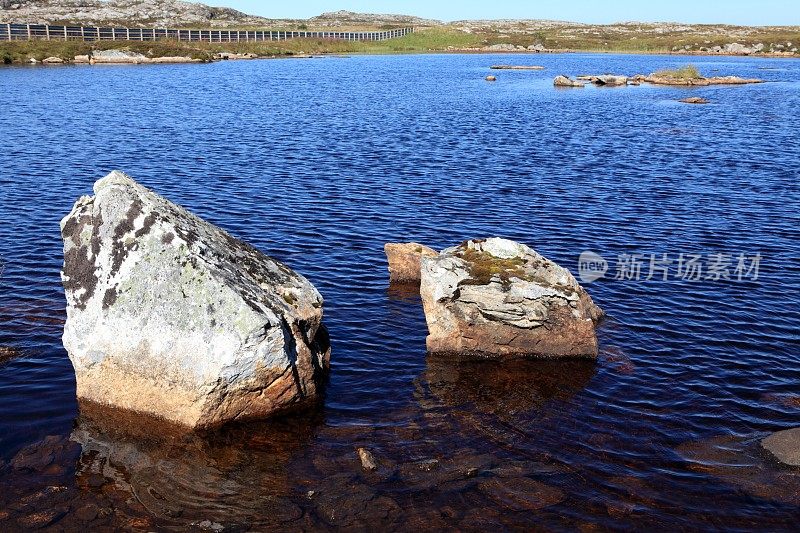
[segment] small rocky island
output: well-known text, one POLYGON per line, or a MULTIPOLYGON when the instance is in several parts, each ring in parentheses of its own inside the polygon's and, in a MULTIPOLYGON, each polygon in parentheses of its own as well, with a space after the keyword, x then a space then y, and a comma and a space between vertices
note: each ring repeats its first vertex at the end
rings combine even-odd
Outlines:
POLYGON ((83 400, 151 415, 191 428, 215 427, 229 421, 261 418, 318 400, 329 365, 329 344, 323 322, 322 296, 306 278, 139 184, 117 170, 94 184, 94 197, 82 196, 60 224, 64 245, 63 283, 67 301, 67 319, 62 340, 75 370, 78 396, 83 400))
POLYGON ((491 359, 527 358, 597 357, 598 349, 595 326, 604 314, 568 270, 547 259, 523 244, 500 238, 492 238, 484 240, 471 240, 437 254, 420 256, 421 270, 420 291, 428 327, 427 348, 430 353, 465 358, 491 359))
POLYGON ((616 87, 630 85, 638 85, 645 83, 656 85, 684 86, 736 85, 763 83, 762 79, 744 78, 736 76, 721 76, 705 77, 701 75, 697 68, 691 65, 673 70, 663 70, 646 75, 640 74, 632 76, 610 74, 594 75, 580 75, 574 80, 564 75, 557 76, 554 80, 554 87, 584 87, 584 82, 599 86, 616 87))

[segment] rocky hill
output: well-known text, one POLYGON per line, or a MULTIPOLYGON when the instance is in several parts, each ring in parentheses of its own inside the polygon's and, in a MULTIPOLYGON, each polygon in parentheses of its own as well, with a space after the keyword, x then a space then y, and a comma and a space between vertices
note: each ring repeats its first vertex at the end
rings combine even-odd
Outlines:
POLYGON ((204 4, 174 0, 112 0, 108 1, 90 0, 0 0, 0 22, 100 25, 139 26, 147 27, 182 26, 209 27, 257 26, 272 26, 281 21, 270 20, 262 17, 252 16, 230 8, 211 7, 204 4))
POLYGON ((235 27, 338 28, 372 28, 410 26, 426 27, 442 25, 442 22, 404 15, 390 15, 366 14, 343 11, 325 13, 307 20, 295 19, 272 19, 250 15, 230 8, 212 7, 201 3, 173 0, 0 0, 0 23, 22 23, 90 25, 108 25, 154 27, 213 27, 218 28, 235 27))
POLYGON ((444 25, 444 22, 430 19, 424 19, 419 17, 404 15, 358 13, 341 10, 334 12, 327 12, 315 17, 309 18, 308 23, 316 27, 367 26, 404 26, 427 27, 439 26, 444 25))
POLYGON ((746 27, 742 26, 628 22, 600 25, 548 20, 469 20, 445 22, 406 15, 368 14, 345 11, 328 12, 308 19, 272 19, 251 15, 232 9, 178 0, 0 0, 0 22, 142 27, 263 28, 294 30, 335 28, 340 29, 374 29, 413 26, 418 30, 410 47, 397 50, 488 50, 493 51, 550 50, 622 51, 693 54, 698 53, 799 55, 800 27, 746 27))

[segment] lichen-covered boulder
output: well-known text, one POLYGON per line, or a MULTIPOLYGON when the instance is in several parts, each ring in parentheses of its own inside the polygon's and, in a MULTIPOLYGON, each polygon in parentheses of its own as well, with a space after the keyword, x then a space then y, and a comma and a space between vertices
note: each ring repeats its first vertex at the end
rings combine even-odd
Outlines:
POLYGON ((472 240, 442 251, 437 257, 422 257, 421 295, 428 327, 427 347, 429 352, 454 356, 497 359, 512 358, 547 358, 570 357, 596 358, 598 349, 595 326, 603 314, 568 270, 545 258, 525 245, 499 238, 472 240))
POLYGON ((423 256, 433 257, 439 253, 427 246, 411 242, 413 243, 388 243, 383 246, 387 257, 390 278, 390 282, 407 283, 419 283, 420 279, 420 261, 423 256))
POLYGON ((78 397, 93 402, 150 414, 190 427, 212 427, 229 421, 259 418, 312 402, 319 394, 329 363, 328 337, 322 324, 323 300, 312 284, 296 272, 140 185, 117 170, 94 184, 95 197, 82 196, 61 223, 64 246, 63 282, 67 301, 67 319, 62 340, 75 369, 78 397))

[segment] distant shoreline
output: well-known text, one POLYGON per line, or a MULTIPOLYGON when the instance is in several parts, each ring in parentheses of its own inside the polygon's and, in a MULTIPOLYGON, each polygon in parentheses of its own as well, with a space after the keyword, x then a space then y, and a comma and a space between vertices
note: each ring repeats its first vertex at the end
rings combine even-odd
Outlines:
POLYGON ((612 49, 588 49, 573 48, 532 50, 482 47, 457 47, 449 45, 439 47, 423 46, 418 42, 402 42, 417 38, 415 34, 409 37, 379 42, 360 42, 314 39, 295 39, 271 42, 240 42, 222 43, 163 41, 110 41, 90 42, 68 41, 44 41, 40 40, 0 42, 0 64, 147 63, 178 63, 209 62, 228 59, 234 60, 288 58, 306 58, 314 56, 359 55, 445 54, 510 55, 525 57, 559 54, 653 55, 690 59, 698 57, 746 57, 758 59, 799 59, 800 54, 762 52, 751 54, 721 52, 612 49))

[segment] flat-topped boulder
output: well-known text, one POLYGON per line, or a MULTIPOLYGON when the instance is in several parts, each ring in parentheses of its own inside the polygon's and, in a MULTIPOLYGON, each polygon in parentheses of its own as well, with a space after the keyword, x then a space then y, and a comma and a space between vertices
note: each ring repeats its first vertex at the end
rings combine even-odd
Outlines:
POLYGON ((312 402, 319 397, 329 363, 327 332, 322 325, 323 299, 313 285, 300 274, 135 182, 117 170, 95 183, 93 197, 82 196, 61 223, 64 251, 63 279, 68 311, 62 340, 75 369, 78 397, 100 404, 144 413, 190 427, 212 427, 234 420, 258 419, 312 402))
POLYGON ((427 348, 430 353, 467 358, 559 358, 563 357, 596 358, 598 350, 595 326, 603 314, 568 270, 547 259, 523 244, 501 238, 491 238, 484 240, 471 240, 443 251, 436 257, 422 257, 421 295, 428 327, 427 348))
POLYGON ((772 434, 761 441, 762 447, 766 450, 781 463, 791 466, 800 467, 800 427, 781 431, 772 434))
POLYGON ((568 77, 562 75, 558 75, 554 80, 554 86, 559 87, 570 87, 581 88, 585 86, 583 82, 573 80, 568 77))
POLYGON ((623 75, 601 75, 593 77, 592 81, 595 85, 604 86, 623 86, 628 84, 629 78, 623 75))
POLYGON ((438 252, 427 246, 414 242, 410 243, 387 243, 384 247, 388 262, 388 268, 390 276, 390 282, 405 283, 419 283, 420 279, 421 258, 424 256, 431 257, 438 255, 438 252))
POLYGON ((606 74, 602 75, 580 75, 576 77, 577 80, 586 81, 599 86, 620 86, 627 85, 632 79, 624 75, 617 75, 606 74))

